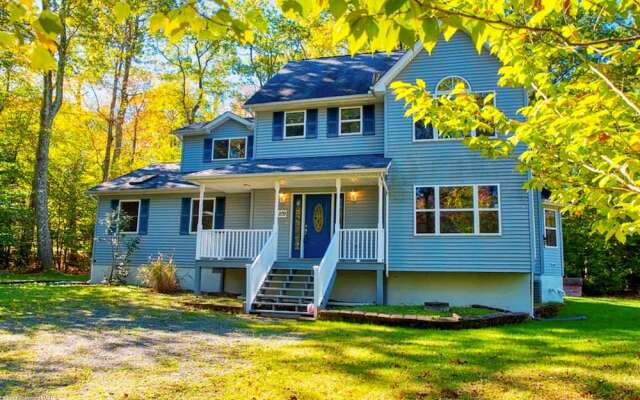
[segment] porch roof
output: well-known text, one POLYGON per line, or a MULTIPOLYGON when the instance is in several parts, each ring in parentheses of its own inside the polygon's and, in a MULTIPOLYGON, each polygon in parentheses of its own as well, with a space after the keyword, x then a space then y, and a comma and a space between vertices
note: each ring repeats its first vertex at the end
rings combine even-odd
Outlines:
POLYGON ((176 163, 161 163, 154 164, 138 169, 107 182, 102 183, 87 190, 91 194, 97 194, 119 192, 124 192, 128 193, 143 190, 175 190, 179 191, 190 190, 197 190, 198 186, 191 182, 184 180, 180 171, 180 164, 176 163))
POLYGON ((221 167, 204 170, 185 175, 186 179, 197 180, 207 178, 238 177, 250 177, 262 175, 286 175, 322 173, 351 172, 365 171, 370 172, 387 170, 392 160, 380 154, 363 155, 326 156, 320 157, 284 158, 270 159, 257 159, 231 164, 221 167))

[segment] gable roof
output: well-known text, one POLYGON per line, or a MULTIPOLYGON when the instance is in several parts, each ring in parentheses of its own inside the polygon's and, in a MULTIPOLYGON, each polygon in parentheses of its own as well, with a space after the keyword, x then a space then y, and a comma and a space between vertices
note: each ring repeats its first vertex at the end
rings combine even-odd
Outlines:
POLYGON ((102 183, 89 189, 89 194, 98 194, 116 192, 129 192, 141 190, 152 190, 156 189, 171 190, 197 190, 198 186, 183 179, 180 170, 180 163, 160 163, 150 165, 131 172, 107 182, 102 183))
POLYGON ((210 121, 198 122, 177 129, 171 132, 180 137, 190 135, 194 135, 205 134, 229 121, 234 121, 243 125, 249 130, 253 130, 253 118, 249 118, 243 117, 230 111, 227 111, 210 121))
POLYGON ((393 52, 389 54, 381 52, 370 54, 358 54, 352 57, 348 55, 295 61, 291 61, 285 65, 257 92, 245 102, 245 106, 249 106, 267 103, 305 100, 344 96, 365 95, 369 93, 370 89, 380 77, 386 73, 402 56, 405 52, 393 52))

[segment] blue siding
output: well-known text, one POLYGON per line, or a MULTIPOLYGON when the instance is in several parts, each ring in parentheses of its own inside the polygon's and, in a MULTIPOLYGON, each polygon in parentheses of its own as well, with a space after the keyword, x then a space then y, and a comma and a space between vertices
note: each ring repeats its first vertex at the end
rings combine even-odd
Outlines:
MULTIPOLYGON (((140 235, 140 247, 133 255, 131 265, 135 267, 148 262, 149 258, 161 253, 172 256, 178 268, 193 268, 195 260, 196 234, 180 235, 180 223, 181 201, 182 197, 190 197, 197 198, 198 194, 194 192, 182 194, 165 194, 153 195, 145 194, 143 198, 149 198, 149 210, 148 231, 147 235, 140 235)), ((94 233, 93 264, 97 266, 107 266, 111 264, 111 249, 106 236, 103 221, 110 209, 110 199, 137 199, 141 197, 129 196, 99 198, 97 210, 97 222, 94 233)), ((225 219, 225 228, 234 229, 245 229, 249 228, 250 197, 248 193, 238 194, 206 193, 206 197, 226 196, 225 219)))
MULTIPOLYGON (((344 228, 377 228, 377 186, 370 186, 350 187, 343 187, 343 193, 345 193, 344 228), (349 195, 350 191, 357 191, 357 201, 352 201, 349 195)), ((279 218, 278 257, 281 260, 289 259, 291 242, 291 203, 293 198, 292 193, 335 193, 335 188, 287 188, 280 192, 288 194, 286 201, 279 204, 279 210, 286 210, 286 217, 279 218)), ((273 224, 273 212, 274 190, 255 190, 254 195, 254 229, 270 229, 273 224)))
POLYGON ((382 154, 384 144, 384 110, 383 103, 375 104, 375 135, 371 136, 358 135, 334 137, 327 137, 327 108, 318 108, 318 137, 313 139, 302 138, 298 139, 287 139, 276 141, 272 139, 273 134, 272 127, 273 111, 267 111, 256 112, 256 158, 276 158, 293 156, 298 157, 326 156, 335 155, 360 154, 382 154))
MULTIPOLYGON (((530 272, 532 263, 529 195, 522 187, 527 177, 514 171, 516 162, 508 160, 489 160, 469 150, 461 143, 454 141, 419 143, 412 142, 412 119, 404 116, 404 102, 395 101, 395 95, 390 89, 386 95, 386 115, 387 133, 385 138, 386 156, 392 158, 389 185, 390 189, 389 264, 390 270, 463 271, 493 271, 530 272), (438 237, 414 236, 413 185, 500 184, 502 234, 498 236, 460 236, 438 237)), ((448 42, 441 41, 430 55, 423 51, 398 75, 397 80, 412 82, 419 78, 425 80, 432 91, 442 78, 452 75, 458 75, 468 80, 473 91, 496 90, 497 106, 513 117, 524 104, 525 94, 523 89, 505 88, 497 86, 499 63, 496 58, 485 53, 479 56, 471 42, 464 34, 458 34, 448 42)))
POLYGON ((242 161, 244 160, 218 160, 207 163, 203 162, 204 141, 205 137, 219 139, 249 136, 253 134, 253 132, 240 123, 230 120, 213 130, 209 135, 193 136, 184 136, 182 146, 182 172, 193 171, 223 166, 233 162, 242 161))
MULTIPOLYGON (((563 260, 562 253, 563 255, 562 247, 563 243, 561 219, 560 215, 556 210, 557 232, 557 247, 548 247, 544 246, 544 266, 543 273, 544 275, 561 276, 563 275, 563 260)), ((541 213, 544 213, 543 209, 541 209, 541 213)))

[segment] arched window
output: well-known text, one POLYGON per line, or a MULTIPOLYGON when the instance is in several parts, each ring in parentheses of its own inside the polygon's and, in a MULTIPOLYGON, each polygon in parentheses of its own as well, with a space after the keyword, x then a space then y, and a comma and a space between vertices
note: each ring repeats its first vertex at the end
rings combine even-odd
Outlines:
MULTIPOLYGON (((475 97, 479 104, 482 104, 484 97, 490 93, 496 93, 492 91, 485 91, 473 92, 468 81, 461 76, 451 75, 440 80, 436 85, 435 96, 440 96, 447 95, 453 91, 458 85, 462 85, 465 92, 470 94, 475 97)), ((441 135, 431 124, 426 125, 421 121, 414 121, 414 135, 413 139, 415 142, 441 140, 461 140, 463 137, 450 137, 441 135)), ((481 135, 493 138, 497 137, 495 129, 487 130, 483 130, 477 129, 462 136, 477 136, 481 135)), ((495 105, 495 96, 494 103, 495 105)))
POLYGON ((462 84, 464 87, 466 92, 471 92, 471 88, 467 80, 459 76, 447 76, 438 83, 436 87, 436 95, 441 95, 446 94, 452 91, 457 85, 462 84))

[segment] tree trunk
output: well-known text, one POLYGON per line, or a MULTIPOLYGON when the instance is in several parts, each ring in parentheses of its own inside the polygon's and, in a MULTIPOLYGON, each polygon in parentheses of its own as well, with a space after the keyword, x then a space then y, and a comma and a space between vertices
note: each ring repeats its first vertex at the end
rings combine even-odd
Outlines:
POLYGON ((139 18, 137 17, 134 19, 130 19, 127 24, 127 33, 124 46, 126 50, 124 57, 124 65, 120 93, 120 100, 115 125, 115 142, 113 158, 111 165, 113 167, 121 154, 124 119, 128 105, 129 100, 128 91, 128 87, 131 65, 138 45, 139 27, 139 18))
MULTIPOLYGON (((40 120, 34 182, 35 202, 35 217, 37 232, 37 250, 40 267, 44 270, 50 270, 53 266, 53 255, 51 235, 49 224, 48 201, 48 174, 49 148, 53 123, 56 115, 62 104, 67 52, 67 32, 65 22, 67 3, 63 0, 60 4, 60 17, 62 24, 62 29, 57 47, 58 58, 55 73, 55 82, 51 71, 44 73, 43 78, 43 91, 40 115, 40 120)), ((42 7, 45 11, 49 6, 47 1, 43 1, 42 7)))
POLYGON ((109 181, 111 161, 111 156, 113 141, 113 131, 115 119, 115 111, 117 99, 117 96, 120 73, 122 65, 122 58, 119 56, 114 67, 114 71, 112 93, 107 130, 107 136, 105 154, 102 167, 103 176, 102 177, 102 182, 109 181))
POLYGON ((37 231, 37 235, 38 249, 37 250, 40 267, 44 270, 49 270, 53 268, 53 258, 52 243, 49 225, 48 202, 48 172, 49 150, 51 131, 53 121, 52 108, 52 76, 51 72, 46 72, 43 78, 43 94, 40 118, 40 124, 38 138, 38 144, 36 158, 35 181, 34 189, 35 193, 35 216, 37 231))

